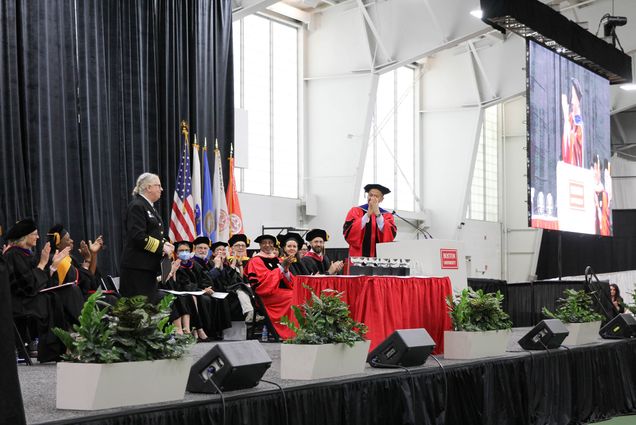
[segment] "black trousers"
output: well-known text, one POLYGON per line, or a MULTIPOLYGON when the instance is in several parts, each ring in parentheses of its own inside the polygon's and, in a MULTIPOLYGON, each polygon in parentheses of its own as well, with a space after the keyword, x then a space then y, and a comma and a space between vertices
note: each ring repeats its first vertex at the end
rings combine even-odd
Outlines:
POLYGON ((158 272, 138 269, 122 268, 120 278, 120 286, 119 291, 122 297, 130 297, 140 295, 145 295, 151 303, 158 303, 161 298, 161 296, 158 290, 158 284, 157 280, 158 272))

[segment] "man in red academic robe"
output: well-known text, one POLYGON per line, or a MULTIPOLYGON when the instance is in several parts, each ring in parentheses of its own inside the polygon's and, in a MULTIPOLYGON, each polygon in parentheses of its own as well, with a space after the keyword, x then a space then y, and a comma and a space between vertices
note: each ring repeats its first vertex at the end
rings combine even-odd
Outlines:
POLYGON ((379 184, 369 184, 364 187, 369 203, 351 208, 347 215, 343 228, 343 232, 345 239, 349 245, 349 257, 357 256, 376 257, 376 243, 389 242, 393 241, 397 231, 393 216, 390 212, 380 208, 379 205, 383 200, 385 195, 391 192, 389 189, 379 184))
POLYGON ((259 297, 276 332, 283 340, 294 336, 294 332, 279 322, 283 316, 294 317, 291 308, 292 302, 294 278, 289 269, 294 256, 285 257, 280 261, 273 249, 278 240, 273 236, 268 234, 259 236, 254 241, 260 245, 260 250, 247 264, 244 271, 252 288, 259 297))

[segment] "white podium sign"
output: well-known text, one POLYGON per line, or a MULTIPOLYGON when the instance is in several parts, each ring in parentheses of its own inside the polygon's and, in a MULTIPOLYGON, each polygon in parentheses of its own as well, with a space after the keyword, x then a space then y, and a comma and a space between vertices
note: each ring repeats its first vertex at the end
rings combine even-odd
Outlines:
POLYGON ((460 241, 437 239, 421 239, 417 240, 396 241, 388 243, 380 243, 376 245, 376 255, 380 258, 403 258, 411 260, 411 276, 449 276, 454 291, 460 291, 467 287, 467 276, 465 259, 463 253, 464 243, 460 241))

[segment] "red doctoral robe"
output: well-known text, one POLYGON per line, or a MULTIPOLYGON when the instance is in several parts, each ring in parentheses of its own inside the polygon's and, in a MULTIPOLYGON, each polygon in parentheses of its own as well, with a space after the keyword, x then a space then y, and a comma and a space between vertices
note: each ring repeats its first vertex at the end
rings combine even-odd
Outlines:
POLYGON ((390 212, 380 209, 381 214, 384 219, 384 225, 382 230, 379 229, 375 216, 371 217, 364 227, 362 225, 362 219, 366 215, 368 208, 368 203, 360 206, 354 207, 348 212, 343 228, 343 232, 345 239, 349 245, 349 257, 357 256, 376 257, 376 243, 389 242, 393 241, 397 231, 393 216, 390 212))
POLYGON ((244 271, 245 275, 247 276, 252 288, 261 300, 268 316, 273 324, 276 331, 280 338, 287 339, 296 335, 288 327, 281 324, 280 320, 283 316, 294 317, 291 309, 293 292, 294 278, 292 274, 289 274, 290 280, 287 279, 284 274, 278 266, 280 260, 276 257, 268 258, 257 255, 248 261, 244 271))

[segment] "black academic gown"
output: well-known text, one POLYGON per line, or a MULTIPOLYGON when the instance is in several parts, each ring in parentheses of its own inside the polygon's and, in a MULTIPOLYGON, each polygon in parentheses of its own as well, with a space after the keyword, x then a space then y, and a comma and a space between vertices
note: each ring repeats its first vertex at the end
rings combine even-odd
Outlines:
MULTIPOLYGON (((197 301, 197 307, 202 327, 209 337, 218 339, 221 338, 223 329, 231 328, 231 317, 228 299, 217 299, 205 294, 196 297, 197 301)), ((214 282, 198 263, 194 261, 181 262, 181 266, 176 273, 176 278, 177 286, 183 291, 196 291, 211 287, 214 289, 214 282)))
POLYGON ((38 358, 40 362, 57 360, 65 350, 64 346, 50 330, 55 326, 69 331, 72 325, 77 323, 84 301, 80 289, 76 286, 69 286, 45 292, 39 292, 45 288, 58 286, 57 276, 50 277, 48 271, 40 270, 36 265, 31 251, 14 246, 9 248, 4 255, 8 267, 12 305, 13 316, 17 317, 37 319, 37 329, 39 338, 38 353, 38 358))
POLYGON ((238 289, 244 292, 252 299, 252 305, 254 305, 254 296, 251 288, 246 282, 246 278, 240 273, 225 263, 222 269, 212 268, 208 273, 214 283, 213 290, 228 293, 227 299, 229 303, 231 318, 234 321, 240 321, 244 320, 244 315, 237 294, 238 289))
POLYGON ((12 324, 10 284, 8 272, 8 268, 2 256, 0 256, 0 340, 3 342, 0 345, 0 382, 2 382, 0 389, 0 412, 2 412, 0 423, 21 425, 26 423, 21 392, 16 363, 14 334, 12 324))
POLYGON ((316 258, 318 255, 310 251, 303 257, 301 261, 308 273, 306 274, 319 274, 323 275, 327 273, 331 263, 329 259, 326 255, 323 256, 321 261, 316 258))
POLYGON ((304 263, 303 264, 302 259, 298 260, 297 258, 297 261, 291 264, 289 268, 290 273, 294 275, 307 275, 311 274, 304 263))

